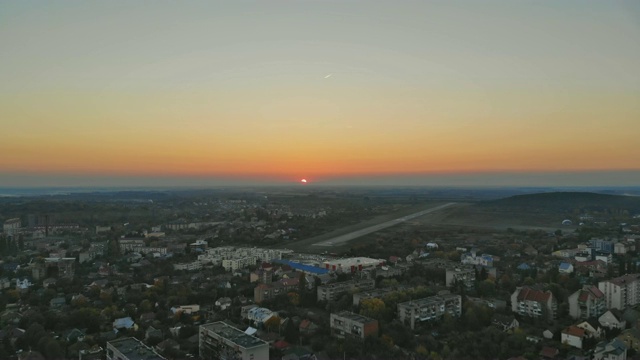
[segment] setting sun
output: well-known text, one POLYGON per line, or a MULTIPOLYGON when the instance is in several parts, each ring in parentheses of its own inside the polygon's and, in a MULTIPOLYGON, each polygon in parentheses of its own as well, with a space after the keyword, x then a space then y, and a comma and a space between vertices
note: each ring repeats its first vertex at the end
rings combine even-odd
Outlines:
POLYGON ((307 183, 307 180, 305 179, 301 179, 300 182, 303 183, 307 183))

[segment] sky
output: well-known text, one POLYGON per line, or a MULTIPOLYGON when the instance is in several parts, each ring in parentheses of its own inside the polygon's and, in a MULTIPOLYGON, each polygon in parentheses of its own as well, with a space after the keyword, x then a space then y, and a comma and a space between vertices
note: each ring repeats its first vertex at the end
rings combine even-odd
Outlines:
POLYGON ((355 0, 241 1, 154 1, 64 2, 30 1, 0 1, 0 186, 45 186, 189 184, 294 183, 305 177, 312 184, 406 184, 446 185, 457 179, 469 185, 640 185, 640 1, 545 1, 359 1, 355 0))

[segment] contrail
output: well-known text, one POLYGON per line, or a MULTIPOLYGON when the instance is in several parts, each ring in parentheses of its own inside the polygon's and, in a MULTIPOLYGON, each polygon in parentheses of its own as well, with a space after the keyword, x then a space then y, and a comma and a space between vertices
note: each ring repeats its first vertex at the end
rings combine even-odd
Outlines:
POLYGON ((329 74, 324 77, 326 79, 332 76, 332 74, 329 74))

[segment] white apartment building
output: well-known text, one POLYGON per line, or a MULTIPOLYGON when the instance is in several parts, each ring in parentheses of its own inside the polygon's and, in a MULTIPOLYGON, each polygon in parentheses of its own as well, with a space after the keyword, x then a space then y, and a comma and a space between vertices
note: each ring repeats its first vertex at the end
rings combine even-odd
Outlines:
POLYGON ((176 270, 181 270, 192 271, 199 270, 203 268, 203 263, 200 261, 192 261, 194 262, 186 263, 178 263, 173 265, 175 271, 176 270))
POLYGON ((222 267, 227 271, 233 272, 237 270, 245 268, 252 265, 255 265, 257 261, 257 258, 253 256, 248 256, 250 257, 246 257, 234 259, 226 259, 222 261, 222 267))
POLYGON ((218 247, 207 249, 205 254, 198 255, 198 260, 204 263, 210 263, 214 265, 221 265, 228 271, 235 271, 239 269, 245 268, 250 265, 254 265, 258 262, 269 262, 273 260, 280 260, 283 253, 292 252, 289 250, 254 248, 248 248, 242 247, 238 248, 231 246, 218 247))
POLYGON ((612 308, 622 310, 629 306, 633 306, 640 303, 640 274, 629 274, 616 278, 599 282, 598 287, 604 294, 607 308, 611 309, 612 308))
POLYGON ((450 294, 446 294, 401 303, 397 304, 398 314, 399 319, 404 325, 408 325, 414 330, 416 322, 433 321, 442 318, 447 313, 455 317, 460 317, 462 310, 462 299, 460 295, 450 294))
POLYGON ((546 314, 550 319, 554 318, 557 310, 557 302, 550 291, 543 291, 530 288, 525 286, 526 287, 518 287, 511 296, 512 311, 522 316, 533 317, 539 317, 546 314))
POLYGON ((200 357, 206 359, 224 359, 247 360, 269 360, 269 344, 262 340, 252 336, 224 322, 221 321, 202 325, 201 324, 199 332, 199 341, 200 357))
POLYGON ((582 289, 578 290, 568 297, 569 311, 570 316, 575 319, 586 319, 594 317, 598 317, 603 314, 607 309, 604 293, 595 286, 585 285, 582 289))
POLYGON ((132 337, 123 338, 107 342, 106 353, 106 360, 137 360, 141 359, 150 360, 164 360, 165 358, 156 353, 152 348, 148 347, 138 340, 132 337))

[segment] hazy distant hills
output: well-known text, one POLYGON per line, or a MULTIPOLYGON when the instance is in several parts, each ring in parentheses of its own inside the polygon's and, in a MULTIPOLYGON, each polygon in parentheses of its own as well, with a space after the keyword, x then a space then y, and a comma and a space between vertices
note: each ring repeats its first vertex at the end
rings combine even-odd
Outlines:
POLYGON ((640 197, 633 196, 613 195, 603 194, 588 192, 550 192, 548 193, 538 193, 534 194, 518 195, 496 200, 486 201, 476 204, 481 207, 521 210, 526 209, 553 212, 561 212, 572 211, 578 209, 582 210, 597 211, 615 210, 617 211, 626 210, 632 213, 636 213, 640 212, 640 197))

